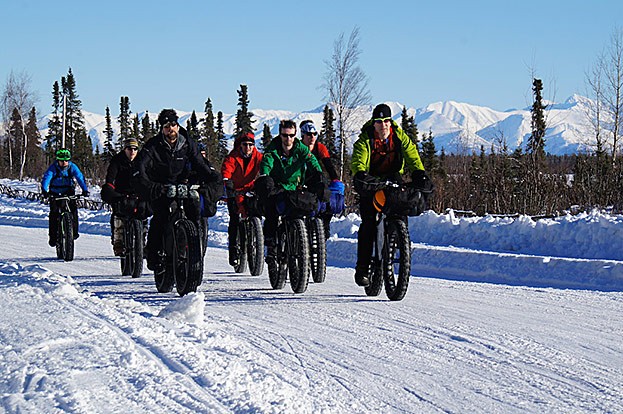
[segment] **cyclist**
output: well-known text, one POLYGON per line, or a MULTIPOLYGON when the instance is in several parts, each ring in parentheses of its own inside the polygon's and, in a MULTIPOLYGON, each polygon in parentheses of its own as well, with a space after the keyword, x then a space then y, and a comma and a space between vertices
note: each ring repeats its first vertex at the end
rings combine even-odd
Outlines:
POLYGON ((151 215, 147 201, 139 199, 137 191, 132 180, 132 175, 136 165, 135 161, 139 150, 139 142, 134 138, 129 138, 124 141, 123 145, 124 149, 112 157, 108 167, 104 185, 102 186, 101 195, 102 200, 110 204, 114 210, 111 216, 111 241, 115 256, 123 256, 125 247, 124 244, 124 222, 122 217, 129 215, 145 220, 144 223, 146 226, 146 218, 151 215))
POLYGON ((302 142, 296 136, 297 125, 293 120, 280 120, 279 129, 279 136, 273 139, 266 148, 260 167, 260 175, 256 181, 255 188, 264 205, 265 218, 263 231, 267 250, 266 263, 270 266, 275 263, 275 243, 278 215, 276 203, 278 199, 277 195, 285 191, 299 190, 305 184, 308 191, 314 193, 323 201, 328 201, 328 191, 326 183, 322 175, 322 169, 317 159, 302 142))
MULTIPOLYGON (((53 196, 66 196, 75 195, 75 182, 82 188, 82 196, 87 197, 89 196, 88 188, 83 175, 78 166, 71 161, 71 153, 67 148, 62 148, 56 151, 56 161, 50 165, 43 175, 41 184, 42 188, 42 192, 45 197, 53 197, 50 203, 49 224, 49 246, 55 247, 57 236, 57 228, 56 224, 60 213, 58 204, 54 200, 53 196)), ((78 219, 77 206, 75 200, 70 200, 69 205, 73 218, 73 231, 74 239, 79 238, 78 227, 78 219)))
MULTIPOLYGON (((343 204, 344 185, 340 180, 334 166, 329 152, 326 146, 322 143, 318 141, 318 132, 312 120, 305 120, 300 123, 301 139, 304 144, 309 148, 311 152, 322 164, 331 181, 329 185, 333 198, 341 194, 341 203, 336 200, 336 204, 343 204)), ((321 213, 325 232, 325 239, 330 238, 330 224, 333 214, 329 204, 325 211, 321 213)))
MULTIPOLYGON (((179 125, 176 111, 172 109, 163 109, 158 116, 158 122, 160 126, 159 133, 147 142, 137 157, 134 177, 137 188, 143 197, 150 200, 153 213, 147 239, 147 267, 151 270, 155 270, 159 261, 158 253, 161 249, 162 237, 168 218, 170 200, 165 196, 168 185, 173 185, 185 183, 187 179, 188 168, 197 173, 198 180, 217 184, 222 188, 222 183, 220 175, 199 153, 196 142, 189 138, 184 128, 179 125)), ((199 228, 199 212, 188 210, 189 218, 197 222, 199 228)))
POLYGON ((229 215, 228 239, 229 245, 229 264, 235 267, 238 255, 234 246, 238 246, 237 236, 239 221, 239 206, 245 197, 241 193, 252 190, 254 186, 254 182, 258 174, 262 155, 255 146, 255 135, 251 132, 247 132, 239 135, 234 143, 234 147, 225 158, 222 164, 221 169, 227 200, 229 215))
POLYGON ((391 117, 391 109, 385 104, 379 104, 374 108, 371 119, 364 124, 360 134, 354 145, 351 166, 354 188, 360 194, 359 207, 362 221, 358 233, 357 260, 355 274, 355 282, 360 286, 368 286, 370 282, 368 275, 370 260, 372 253, 376 221, 376 211, 373 205, 373 196, 379 183, 388 179, 402 184, 401 175, 406 167, 410 170, 413 186, 420 189, 432 189, 432 183, 425 171, 419 155, 417 147, 408 136, 391 117))

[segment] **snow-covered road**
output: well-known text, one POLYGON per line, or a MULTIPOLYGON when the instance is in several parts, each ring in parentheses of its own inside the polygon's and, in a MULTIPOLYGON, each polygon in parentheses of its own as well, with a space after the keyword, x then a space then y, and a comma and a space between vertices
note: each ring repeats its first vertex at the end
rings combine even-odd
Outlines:
MULTIPOLYGON (((46 245, 46 229, 0 225, 0 310, 3 320, 0 329, 0 406, 7 412, 226 412, 300 413, 391 412, 401 413, 528 412, 623 412, 620 391, 623 387, 623 293, 539 288, 413 277, 405 300, 391 303, 384 296, 369 298, 353 283, 351 268, 329 267, 326 283, 310 285, 305 294, 295 295, 288 289, 272 291, 266 274, 256 277, 232 273, 223 248, 208 248, 205 279, 198 292, 180 299, 176 294, 157 294, 150 274, 138 279, 119 276, 119 261, 112 256, 108 236, 84 233, 76 244, 76 261, 65 263, 55 259, 54 250, 46 245)), ((465 262, 476 260, 472 251, 462 256, 465 262)))

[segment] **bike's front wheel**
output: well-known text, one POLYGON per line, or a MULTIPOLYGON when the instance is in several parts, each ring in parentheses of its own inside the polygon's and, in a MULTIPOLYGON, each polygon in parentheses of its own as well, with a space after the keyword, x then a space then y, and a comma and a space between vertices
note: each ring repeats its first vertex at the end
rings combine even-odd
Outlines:
POLYGON ((324 223, 319 217, 314 217, 309 220, 309 227, 308 229, 309 233, 310 255, 309 254, 312 278, 315 283, 321 283, 325 281, 326 271, 326 249, 324 223))
POLYGON ((184 219, 179 221, 173 226, 174 240, 174 247, 172 253, 172 260, 174 268, 176 289, 179 295, 183 296, 188 293, 196 291, 201 281, 203 269, 202 260, 201 243, 199 233, 195 225, 189 220, 184 219))
POLYGON ((410 245, 410 240, 407 225, 403 220, 394 219, 389 221, 386 232, 385 250, 383 255, 384 261, 384 277, 386 294, 390 300, 395 301, 402 300, 406 294, 409 282, 411 262, 410 245))
POLYGON ((67 261, 72 261, 74 257, 73 216, 69 213, 62 213, 59 218, 57 232, 56 250, 58 258, 67 261))
POLYGON ((294 293, 302 293, 306 291, 308 285, 310 268, 309 263, 309 243, 305 224, 302 219, 294 219, 288 225, 288 270, 291 287, 294 293))
POLYGON ((124 236, 125 240, 125 254, 121 259, 122 275, 130 275, 134 278, 137 278, 141 276, 143 268, 143 225, 141 220, 136 219, 132 219, 125 222, 124 236))
POLYGON ((246 228, 246 250, 250 274, 256 276, 262 274, 264 262, 263 259, 264 240, 261 221, 259 217, 251 217, 247 219, 246 228))

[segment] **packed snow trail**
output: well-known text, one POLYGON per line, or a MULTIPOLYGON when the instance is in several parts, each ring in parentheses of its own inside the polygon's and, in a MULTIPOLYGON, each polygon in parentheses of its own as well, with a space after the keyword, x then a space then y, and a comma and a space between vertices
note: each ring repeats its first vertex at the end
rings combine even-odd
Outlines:
MULTIPOLYGON (((622 293, 539 288, 413 277, 404 301, 391 303, 383 295, 370 299, 353 283, 353 269, 329 267, 325 284, 311 284, 305 294, 295 295, 288 289, 272 291, 266 273, 258 277, 233 273, 223 248, 209 248, 205 259, 206 273, 197 295, 157 294, 151 274, 135 279, 119 276, 119 260, 112 255, 109 236, 83 234, 76 242, 76 260, 67 263, 56 260, 54 249, 47 246, 46 229, 0 225, 0 310, 2 314, 0 363, 2 407, 8 412, 257 412, 269 413, 420 412, 622 412, 620 392, 623 388, 622 293)), ((457 250, 457 261, 447 266, 457 269, 487 252, 457 250)), ((521 254, 508 259, 522 262, 521 254)))

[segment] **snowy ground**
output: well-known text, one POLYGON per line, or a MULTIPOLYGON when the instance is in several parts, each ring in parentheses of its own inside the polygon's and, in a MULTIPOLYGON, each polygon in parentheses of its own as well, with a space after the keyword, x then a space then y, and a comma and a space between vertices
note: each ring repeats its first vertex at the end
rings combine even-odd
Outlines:
MULTIPOLYGON (((66 263, 56 260, 54 249, 47 246, 47 206, 0 196, 0 412, 70 412, 83 413, 136 412, 337 413, 388 412, 396 413, 623 412, 623 344, 620 337, 623 332, 623 217, 594 213, 552 220, 459 219, 430 212, 409 222, 414 256, 410 289, 402 302, 389 302, 383 295, 370 299, 352 282, 358 218, 353 215, 333 223, 329 250, 329 268, 325 284, 311 284, 303 295, 271 289, 266 275, 235 274, 227 262, 225 247, 226 214, 222 209, 211 221, 210 247, 206 256, 204 282, 197 293, 180 298, 175 294, 157 294, 151 274, 135 279, 119 276, 119 261, 111 253, 107 213, 80 211, 82 236, 77 240, 75 261, 66 263)), ((36 190, 35 183, 0 182, 36 190)))

